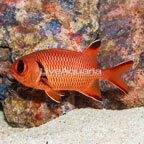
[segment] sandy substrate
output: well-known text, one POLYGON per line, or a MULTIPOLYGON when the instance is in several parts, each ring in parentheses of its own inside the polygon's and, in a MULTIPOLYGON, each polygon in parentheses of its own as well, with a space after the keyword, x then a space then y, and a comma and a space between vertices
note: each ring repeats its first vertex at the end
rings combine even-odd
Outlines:
POLYGON ((144 108, 138 108, 126 110, 119 111, 90 109, 84 109, 74 110, 70 112, 66 115, 60 117, 50 122, 39 127, 28 129, 11 128, 3 119, 3 115, 1 111, 0 116, 0 144, 144 144, 144 108))

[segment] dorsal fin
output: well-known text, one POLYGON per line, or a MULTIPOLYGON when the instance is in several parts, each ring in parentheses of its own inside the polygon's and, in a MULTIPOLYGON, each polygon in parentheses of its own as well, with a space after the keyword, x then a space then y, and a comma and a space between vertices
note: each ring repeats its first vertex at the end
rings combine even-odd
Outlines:
POLYGON ((95 65, 96 67, 97 68, 98 68, 97 59, 97 54, 99 50, 101 43, 101 41, 99 40, 97 40, 93 42, 87 47, 89 48, 86 48, 83 52, 84 55, 85 53, 88 57, 89 55, 89 57, 95 65))

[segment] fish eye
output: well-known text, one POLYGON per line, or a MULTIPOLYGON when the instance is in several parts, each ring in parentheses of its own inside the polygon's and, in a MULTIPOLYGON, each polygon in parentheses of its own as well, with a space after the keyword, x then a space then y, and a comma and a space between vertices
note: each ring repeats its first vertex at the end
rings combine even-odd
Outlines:
POLYGON ((21 59, 18 63, 17 68, 17 72, 21 74, 22 72, 23 74, 24 68, 24 63, 21 59))

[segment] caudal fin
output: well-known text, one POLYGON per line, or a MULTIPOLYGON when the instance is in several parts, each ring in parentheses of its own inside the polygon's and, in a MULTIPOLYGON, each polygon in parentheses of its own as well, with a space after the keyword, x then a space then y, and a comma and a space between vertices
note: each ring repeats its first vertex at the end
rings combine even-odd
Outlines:
POLYGON ((103 70, 103 74, 104 78, 105 79, 115 84, 116 85, 126 93, 128 93, 128 88, 126 84, 125 84, 121 78, 121 75, 130 68, 132 67, 133 63, 133 61, 128 61, 123 63, 122 63, 114 67, 109 69, 103 70))

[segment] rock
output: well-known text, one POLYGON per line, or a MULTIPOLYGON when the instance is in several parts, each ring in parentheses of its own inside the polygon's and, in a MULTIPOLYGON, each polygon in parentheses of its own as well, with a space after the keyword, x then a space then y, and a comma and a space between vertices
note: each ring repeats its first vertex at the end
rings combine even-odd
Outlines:
POLYGON ((97 31, 99 26, 98 21, 98 12, 97 8, 98 0, 91 1, 87 0, 84 1, 80 0, 76 1, 72 0, 64 1, 66 0, 53 0, 55 1, 39 0, 36 1, 32 0, 25 1, 21 0, 9 1, 3 1, 0 2, 1 11, 0 9, 0 39, 7 40, 8 44, 12 49, 12 56, 16 58, 20 57, 27 54, 38 50, 50 48, 60 48, 76 50, 80 51, 91 42, 96 39, 97 35, 97 31))
POLYGON ((5 99, 6 97, 7 99, 8 94, 8 90, 11 84, 12 83, 5 78, 0 78, 0 101, 5 99))
POLYGON ((144 60, 143 56, 144 52, 144 46, 143 48, 144 42, 143 38, 144 36, 144 29, 143 25, 144 21, 143 17, 144 13, 143 8, 144 10, 144 1, 138 0, 130 0, 126 1, 122 0, 114 0, 106 1, 102 0, 100 3, 100 36, 102 41, 102 45, 98 57, 100 66, 103 68, 109 68, 122 62, 133 59, 134 63, 133 67, 127 72, 124 74, 123 78, 129 87, 129 93, 130 94, 126 95, 122 93, 114 86, 107 82, 101 81, 101 87, 105 94, 104 95, 105 98, 109 99, 110 103, 113 101, 117 101, 120 105, 110 106, 108 107, 115 109, 119 108, 119 109, 143 106, 144 104, 144 60))
MULTIPOLYGON (((98 0, 91 1, 89 0, 84 1, 80 0, 75 1, 71 0, 57 0, 53 1, 41 0, 36 1, 32 0, 25 1, 19 0, 1 1, 0 6, 1 7, 0 14, 0 39, 3 39, 0 43, 5 49, 8 43, 9 49, 2 50, 3 53, 0 56, 1 59, 0 64, 8 60, 6 54, 10 51, 12 61, 22 56, 38 50, 50 48, 61 48, 81 51, 91 43, 94 40, 98 38, 98 33, 97 31, 99 27, 98 19, 99 13, 97 7, 100 6, 100 37, 102 41, 102 45, 97 58, 101 68, 109 68, 122 62, 132 59, 134 60, 134 66, 129 71, 124 74, 123 78, 129 87, 130 90, 128 95, 126 95, 119 89, 108 82, 101 80, 101 90, 103 98, 103 103, 97 102, 80 94, 73 92, 66 92, 66 97, 64 97, 62 103, 58 104, 49 99, 42 91, 33 90, 20 85, 18 82, 12 84, 11 88, 9 88, 10 94, 3 102, 5 117, 10 125, 18 127, 29 127, 38 126, 66 113, 71 110, 77 108, 90 107, 95 108, 122 109, 140 106, 144 106, 144 97, 143 93, 144 89, 144 85, 143 78, 144 70, 143 31, 142 22, 143 24, 143 2, 139 0, 131 0, 125 1, 121 0, 107 1, 102 0, 98 5, 98 0)), ((2 70, 4 70, 9 67, 5 66, 2 70)), ((1 80, 2 84, 3 80, 1 80)))
POLYGON ((19 87, 17 91, 11 91, 11 95, 8 96, 3 102, 3 108, 6 119, 9 124, 14 127, 29 127, 38 126, 47 122, 58 117, 59 116, 65 114, 69 111, 73 109, 74 109, 73 101, 71 97, 70 102, 66 101, 61 102, 63 103, 58 104, 56 103, 46 96, 43 91, 34 90, 23 87, 19 87))
POLYGON ((11 82, 6 78, 9 74, 8 75, 10 65, 11 65, 10 57, 11 53, 11 51, 6 41, 2 40, 0 40, 0 101, 5 99, 8 95, 8 89, 11 84, 11 82))
MULTIPOLYGON (((98 15, 99 15, 97 7, 98 3, 98 0, 91 1, 89 0, 82 1, 82 0, 75 1, 73 0, 48 0, 36 0, 38 1, 30 0, 26 1, 20 0, 10 0, 6 1, 2 0, 0 3, 0 42, 0 46, 4 47, 8 47, 10 51, 10 57, 11 61, 15 61, 18 58, 22 56, 33 52, 38 50, 50 48, 58 48, 69 49, 77 51, 81 51, 87 46, 94 40, 98 37, 97 31, 99 26, 98 21, 98 15)), ((97 102, 93 102, 84 96, 79 96, 76 99, 80 98, 75 106, 71 104, 71 100, 67 102, 65 100, 62 104, 57 104, 46 98, 46 96, 40 92, 37 93, 37 98, 34 97, 35 93, 33 93, 28 89, 22 93, 18 93, 22 86, 18 83, 13 82, 12 86, 9 89, 10 94, 3 102, 5 116, 9 124, 13 126, 22 127, 27 127, 38 126, 50 120, 55 118, 63 113, 65 113, 72 109, 78 105, 82 107, 89 106, 100 108, 102 107, 97 102), (50 105, 48 107, 47 103, 50 101, 50 105), (38 105, 36 102, 37 100, 40 101, 38 105), (85 104, 81 104, 80 99, 85 104)), ((2 50, 3 54, 0 58, 7 59, 6 52, 5 50, 2 50)), ((5 70, 9 68, 8 66, 1 69, 5 70)), ((77 93, 73 95, 78 95, 77 93)))
POLYGON ((62 103, 57 103, 50 99, 44 92, 45 91, 35 90, 28 88, 22 87, 24 86, 19 87, 15 84, 11 91, 10 95, 3 101, 3 108, 5 116, 6 119, 9 124, 10 125, 14 127, 31 127, 38 126, 67 113, 73 109, 78 108, 90 107, 102 109, 102 105, 100 103, 96 102, 93 100, 82 95, 72 92, 71 93, 71 94, 66 93, 66 95, 63 99, 62 103))

